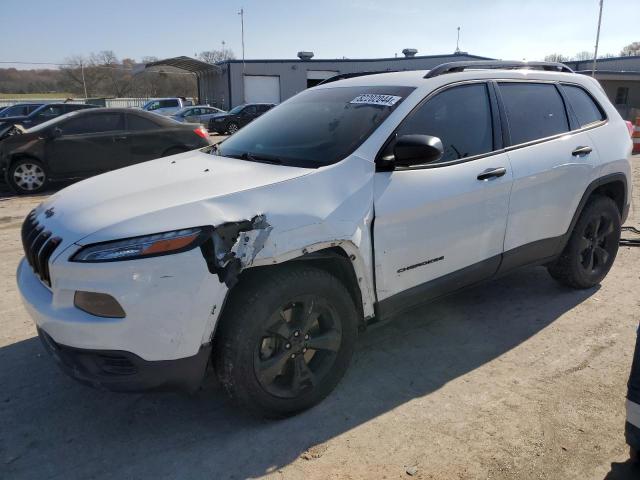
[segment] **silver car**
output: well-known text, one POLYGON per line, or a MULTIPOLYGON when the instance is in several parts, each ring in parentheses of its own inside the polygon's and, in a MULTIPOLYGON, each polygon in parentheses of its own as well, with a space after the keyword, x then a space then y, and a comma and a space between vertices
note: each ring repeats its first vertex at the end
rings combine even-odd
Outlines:
POLYGON ((170 117, 175 120, 184 123, 198 123, 207 127, 211 118, 227 113, 225 111, 217 108, 204 105, 199 105, 182 108, 170 117))

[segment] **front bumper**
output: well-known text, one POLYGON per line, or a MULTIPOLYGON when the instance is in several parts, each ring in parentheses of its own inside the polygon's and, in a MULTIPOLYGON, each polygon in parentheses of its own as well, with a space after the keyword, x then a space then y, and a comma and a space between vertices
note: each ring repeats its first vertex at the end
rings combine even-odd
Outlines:
POLYGON ((146 361, 178 360, 196 356, 203 346, 209 343, 227 291, 227 287, 208 271, 205 260, 199 249, 172 255, 130 261, 87 264, 71 262, 67 258, 78 248, 69 248, 50 263, 51 289, 45 286, 23 258, 17 270, 17 283, 24 305, 38 328, 43 330, 58 344, 79 349, 105 351, 126 351, 146 361), (99 292, 109 294, 119 302, 127 315, 123 318, 105 318, 92 315, 74 306, 75 291, 99 292))
POLYGON ((64 372, 81 383, 100 389, 121 392, 136 392, 154 390, 184 390, 194 392, 201 384, 205 374, 211 353, 211 344, 203 345, 197 354, 191 357, 165 361, 147 361, 132 353, 121 351, 79 349, 56 343, 43 329, 38 329, 38 334, 45 348, 64 372))

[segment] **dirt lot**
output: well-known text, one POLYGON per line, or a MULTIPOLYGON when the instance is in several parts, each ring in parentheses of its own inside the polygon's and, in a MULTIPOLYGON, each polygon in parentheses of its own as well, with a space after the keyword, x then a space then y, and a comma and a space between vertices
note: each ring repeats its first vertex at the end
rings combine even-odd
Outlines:
MULTIPOLYGON (((14 273, 20 257, 19 228, 24 215, 44 197, 4 198, 0 200, 0 478, 61 479, 163 478, 210 479, 260 477, 304 479, 410 478, 433 479, 589 479, 640 478, 628 464, 623 434, 625 388, 640 310, 640 248, 622 248, 611 272, 600 288, 576 293, 556 285, 542 268, 529 269, 416 310, 390 325, 371 330, 363 336, 349 372, 334 394, 319 406, 292 419, 278 422, 259 421, 238 412, 215 386, 192 397, 176 394, 127 395, 99 392, 75 383, 60 373, 34 336, 36 331, 18 299, 14 273)), ((640 158, 635 158, 636 205, 628 224, 640 225, 640 158)))

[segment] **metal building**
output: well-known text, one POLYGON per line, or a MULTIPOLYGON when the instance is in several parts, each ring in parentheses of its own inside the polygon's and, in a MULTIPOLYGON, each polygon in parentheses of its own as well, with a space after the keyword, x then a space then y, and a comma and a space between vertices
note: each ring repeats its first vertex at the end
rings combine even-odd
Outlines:
MULTIPOLYGON (((625 119, 633 120, 640 115, 640 56, 626 56, 624 57, 617 57, 598 59, 596 63, 595 77, 603 87, 608 97, 625 119)), ((575 71, 590 76, 592 72, 593 60, 564 62, 575 71)))
MULTIPOLYGON (((172 67, 193 73, 197 79, 199 101, 227 110, 243 103, 252 102, 279 103, 307 88, 317 85, 320 81, 338 74, 377 71, 426 70, 442 63, 467 60, 492 60, 491 58, 467 54, 463 52, 445 55, 417 56, 415 49, 404 49, 403 57, 368 59, 313 59, 313 52, 298 52, 298 59, 236 60, 229 60, 213 65, 187 57, 170 58, 147 64, 146 67, 172 67)), ((633 119, 640 114, 640 56, 630 56, 597 60, 596 78, 600 81, 608 96, 625 119, 633 119)), ((583 74, 591 75, 592 60, 565 62, 574 70, 583 74)))
POLYGON ((463 53, 446 55, 416 56, 414 49, 404 49, 404 57, 369 59, 313 59, 313 52, 299 52, 297 59, 269 60, 228 60, 215 65, 211 65, 186 57, 177 57, 147 64, 147 68, 154 66, 170 66, 193 72, 197 77, 200 102, 226 109, 248 102, 258 102, 279 103, 307 88, 317 85, 320 81, 338 74, 371 71, 423 70, 428 69, 445 62, 461 60, 482 60, 490 58, 463 53))

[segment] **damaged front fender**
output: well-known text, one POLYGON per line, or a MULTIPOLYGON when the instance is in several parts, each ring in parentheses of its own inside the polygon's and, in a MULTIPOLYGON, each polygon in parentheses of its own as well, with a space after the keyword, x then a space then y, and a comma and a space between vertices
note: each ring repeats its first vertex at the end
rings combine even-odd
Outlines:
POLYGON ((244 269, 251 266, 258 253, 262 250, 269 235, 273 228, 267 221, 265 215, 257 215, 250 220, 230 222, 215 227, 209 239, 202 244, 201 249, 209 270, 213 274, 217 274, 220 281, 226 284, 229 289, 237 283, 239 273, 244 269))

